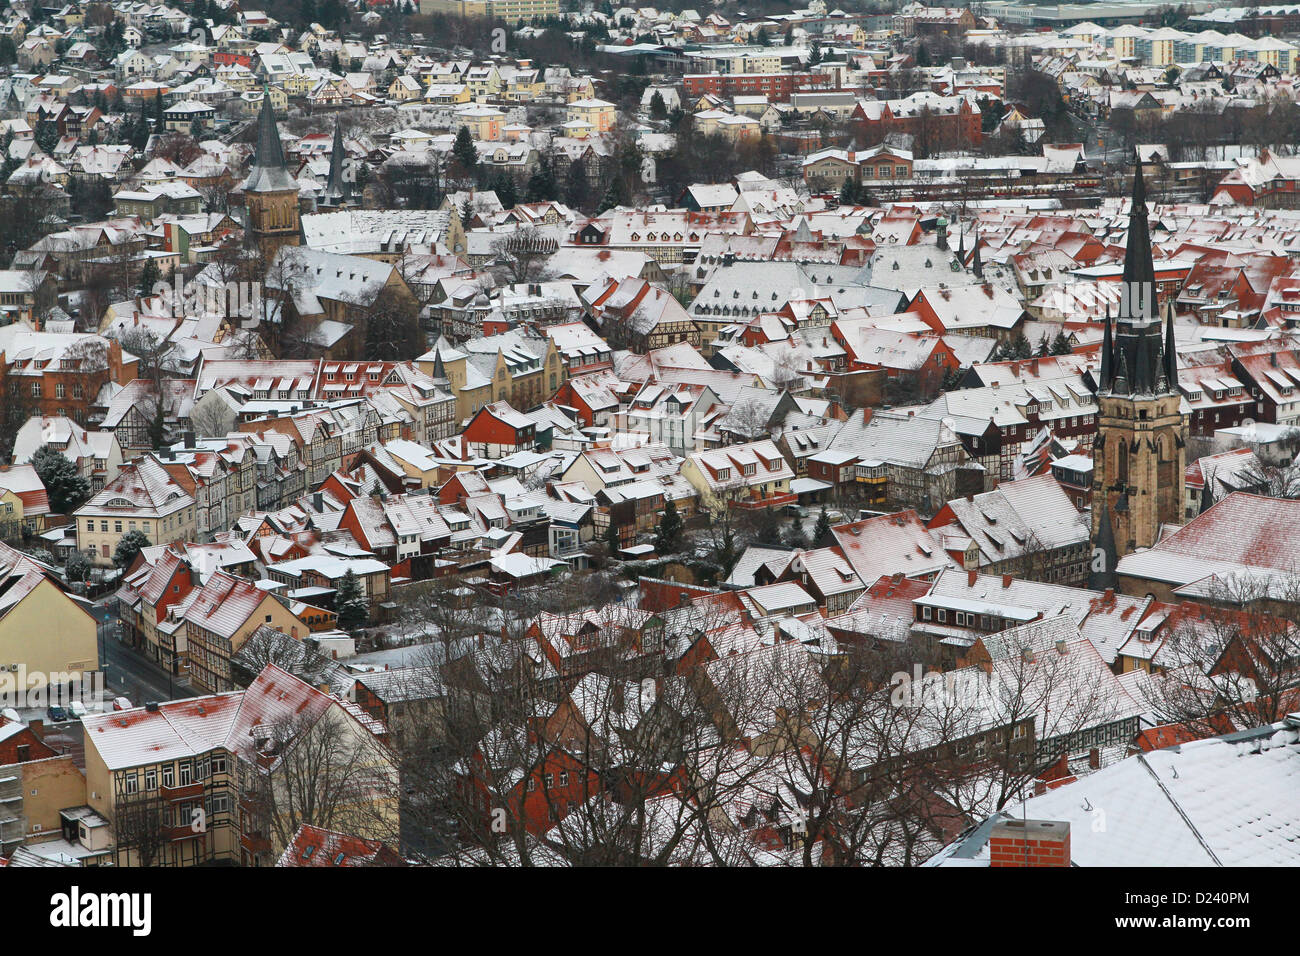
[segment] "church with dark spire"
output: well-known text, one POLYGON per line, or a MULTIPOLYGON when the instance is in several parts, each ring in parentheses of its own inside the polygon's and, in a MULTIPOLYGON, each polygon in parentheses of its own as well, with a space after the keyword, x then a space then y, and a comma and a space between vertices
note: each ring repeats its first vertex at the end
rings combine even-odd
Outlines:
POLYGON ((1184 504, 1186 426, 1181 407, 1171 301, 1161 310, 1155 278, 1141 158, 1136 165, 1120 300, 1114 322, 1107 311, 1097 381, 1098 428, 1093 450, 1092 532, 1094 549, 1092 586, 1114 587, 1116 561, 1128 553, 1156 544, 1162 524, 1181 523, 1184 504))
POLYGON ((301 222, 298 184, 287 168, 269 91, 264 90, 258 125, 256 151, 249 175, 242 185, 247 215, 245 226, 247 242, 255 245, 270 259, 281 245, 301 245, 301 222))
POLYGON ((336 119, 327 182, 317 206, 323 210, 336 210, 352 205, 352 189, 346 175, 346 158, 341 127, 336 119))

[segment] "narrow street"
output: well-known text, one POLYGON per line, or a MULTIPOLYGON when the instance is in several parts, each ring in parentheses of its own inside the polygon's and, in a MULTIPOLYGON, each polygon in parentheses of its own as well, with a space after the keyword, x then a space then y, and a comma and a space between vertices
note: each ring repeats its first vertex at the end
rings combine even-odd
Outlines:
POLYGON ((113 697, 124 696, 138 706, 150 701, 164 701, 195 696, 195 692, 182 677, 170 677, 165 669, 119 640, 117 633, 117 617, 102 603, 96 603, 93 612, 98 624, 102 663, 106 677, 108 708, 113 697))

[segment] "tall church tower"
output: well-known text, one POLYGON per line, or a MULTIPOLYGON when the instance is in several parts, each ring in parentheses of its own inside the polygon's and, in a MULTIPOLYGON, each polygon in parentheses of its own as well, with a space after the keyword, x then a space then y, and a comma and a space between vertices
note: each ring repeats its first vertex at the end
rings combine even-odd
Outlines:
POLYGON ((1098 432, 1094 445, 1092 528, 1094 548, 1093 586, 1113 586, 1117 558, 1155 543, 1162 523, 1181 523, 1184 502, 1185 424, 1180 405, 1172 307, 1167 308, 1162 322, 1158 304, 1148 223, 1142 164, 1139 158, 1135 171, 1131 211, 1119 309, 1113 329, 1107 314, 1098 380, 1098 432))
POLYGON ((264 94, 258 121, 258 135, 255 157, 248 177, 242 185, 247 213, 246 232, 248 241, 257 245, 269 260, 280 246, 301 244, 301 229, 298 185, 286 167, 281 143, 268 90, 264 88, 264 94))

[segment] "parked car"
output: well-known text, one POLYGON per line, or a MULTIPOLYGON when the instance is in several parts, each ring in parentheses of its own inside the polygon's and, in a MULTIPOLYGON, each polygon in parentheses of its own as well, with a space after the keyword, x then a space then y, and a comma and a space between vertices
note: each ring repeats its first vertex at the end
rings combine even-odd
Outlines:
POLYGON ((113 711, 121 711, 131 709, 133 706, 129 699, 123 696, 118 696, 113 703, 113 711))
POLYGON ((74 700, 69 703, 67 710, 70 719, 79 719, 85 717, 88 712, 85 703, 79 700, 74 700))
POLYGON ((68 718, 66 710, 61 706, 52 704, 47 709, 47 715, 50 720, 56 722, 66 721, 68 718))

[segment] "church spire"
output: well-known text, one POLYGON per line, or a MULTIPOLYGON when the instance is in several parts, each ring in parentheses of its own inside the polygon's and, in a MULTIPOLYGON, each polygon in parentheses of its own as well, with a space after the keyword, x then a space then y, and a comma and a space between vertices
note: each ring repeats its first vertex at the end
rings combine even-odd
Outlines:
POLYGON ((1100 508, 1100 518, 1098 530, 1094 542, 1092 568, 1089 575, 1088 587, 1096 591, 1117 588, 1117 570, 1118 556, 1109 509, 1103 496, 1094 499, 1093 508, 1100 508))
POLYGON ((1110 309, 1107 303, 1105 311, 1103 341, 1101 348, 1101 359, 1098 390, 1110 389, 1113 375, 1113 350, 1110 309))
POLYGON ((1119 321, 1156 318, 1155 283, 1152 249, 1148 220, 1143 164, 1139 153, 1136 159, 1125 259, 1121 282, 1123 294, 1119 321))
POLYGON ((977 226, 975 227, 973 239, 974 249, 972 261, 972 274, 979 278, 983 278, 983 269, 981 260, 979 239, 977 226))
POLYGON ((258 120, 258 131, 256 153, 249 176, 243 185, 244 192, 266 192, 298 189, 297 183, 289 173, 286 167, 282 146, 271 102, 269 87, 264 86, 262 102, 258 120))
POLYGON ((350 197, 350 186, 343 177, 346 159, 340 122, 336 118, 327 183, 323 196, 326 205, 337 206, 347 201, 350 197))
POLYGON ((1174 304, 1172 297, 1166 299, 1165 340, 1163 357, 1164 367, 1164 373, 1170 390, 1177 390, 1179 381, 1178 377, 1177 358, 1174 330, 1174 304))

